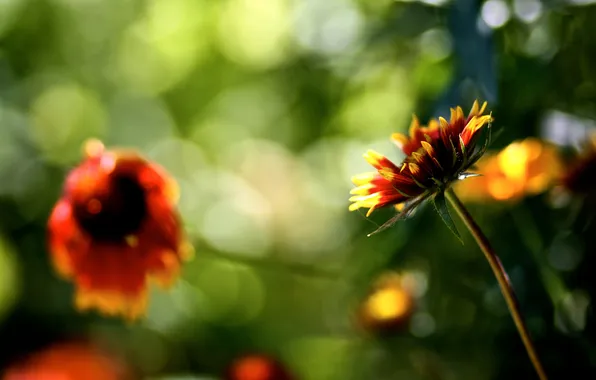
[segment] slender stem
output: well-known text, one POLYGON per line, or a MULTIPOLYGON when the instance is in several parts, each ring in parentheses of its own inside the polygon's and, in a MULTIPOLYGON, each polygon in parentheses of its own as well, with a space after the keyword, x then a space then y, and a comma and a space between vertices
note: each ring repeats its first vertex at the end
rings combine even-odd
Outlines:
POLYGON ((521 312, 519 304, 515 295, 514 290, 507 274, 499 258, 491 246, 487 238, 476 223, 468 211, 456 195, 451 188, 446 191, 446 196, 472 235, 483 252, 492 269, 501 289, 501 291, 506 301, 513 319, 532 363, 538 375, 541 380, 546 380, 547 376, 540 361, 521 312))
POLYGON ((339 269, 335 270, 330 268, 330 269, 321 268, 310 264, 290 263, 270 258, 251 258, 232 255, 219 252, 217 253, 207 253, 202 256, 207 257, 211 257, 217 259, 225 260, 250 266, 258 267, 263 269, 284 270, 293 274, 309 277, 324 278, 331 280, 340 280, 342 275, 339 269))
POLYGON ((555 308, 562 299, 565 294, 569 292, 563 281, 560 277, 545 261, 545 256, 542 251, 544 250, 544 243, 535 221, 531 214, 524 208, 517 207, 511 210, 511 216, 519 231, 524 231, 520 233, 520 237, 534 257, 535 262, 538 264, 542 281, 552 302, 555 308))

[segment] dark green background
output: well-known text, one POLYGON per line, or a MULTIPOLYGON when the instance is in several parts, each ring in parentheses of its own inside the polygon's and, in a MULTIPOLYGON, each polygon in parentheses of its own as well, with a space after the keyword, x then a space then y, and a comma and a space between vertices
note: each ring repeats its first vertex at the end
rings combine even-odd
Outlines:
MULTIPOLYGON (((360 155, 372 147, 398 161, 402 158, 388 140, 391 132, 406 131, 413 112, 424 120, 460 103, 467 112, 476 97, 488 100, 499 134, 491 148, 497 149, 526 136, 542 136, 543 126, 556 124, 563 153, 594 124, 596 91, 596 7, 567 1, 494 0, 488 5, 472 0, 437 1, 339 0, 7 0, 0 5, 0 368, 53 342, 85 336, 123 356, 143 377, 158 378, 186 374, 201 379, 218 378, 234 357, 249 352, 265 352, 281 359, 299 379, 532 379, 535 375, 486 261, 460 223, 464 246, 449 233, 431 207, 422 207, 413 218, 369 239, 365 235, 391 216, 392 211, 378 211, 368 221, 361 212, 348 213, 349 177, 370 169, 360 155), (92 313, 80 315, 72 307, 73 285, 56 277, 45 248, 45 225, 66 173, 79 161, 81 144, 88 137, 100 137, 108 145, 134 146, 168 169, 182 186, 180 209, 197 256, 186 266, 181 280, 171 292, 153 291, 147 319, 133 327, 92 313), (377 276, 389 269, 413 273, 425 288, 409 327, 396 334, 366 335, 353 324, 354 310, 377 276), (509 11, 503 26, 492 28, 478 19, 493 19, 499 9, 509 11)), ((514 204, 471 205, 471 210, 493 243, 511 277, 550 378, 592 378, 596 352, 592 299, 596 290, 593 210, 577 199, 557 208, 545 193, 514 204)))

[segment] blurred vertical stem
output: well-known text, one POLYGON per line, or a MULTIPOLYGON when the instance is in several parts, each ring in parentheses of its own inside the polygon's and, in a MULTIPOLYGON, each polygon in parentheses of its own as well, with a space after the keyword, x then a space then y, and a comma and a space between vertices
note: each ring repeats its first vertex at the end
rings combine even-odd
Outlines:
POLYGON ((481 230, 468 211, 450 187, 445 193, 447 198, 479 245, 491 267, 500 287, 516 326, 529 356, 538 375, 541 380, 546 380, 547 376, 540 361, 524 320, 513 288, 508 276, 497 255, 491 246, 487 238, 481 230))
POLYGON ((544 286, 555 308, 559 307, 560 303, 564 297, 569 291, 565 285, 564 281, 560 277, 548 264, 545 260, 545 256, 543 252, 545 248, 541 235, 535 220, 529 212, 523 207, 514 207, 510 212, 517 229, 520 233, 520 238, 524 243, 532 254, 535 261, 539 269, 539 273, 541 277, 544 286))

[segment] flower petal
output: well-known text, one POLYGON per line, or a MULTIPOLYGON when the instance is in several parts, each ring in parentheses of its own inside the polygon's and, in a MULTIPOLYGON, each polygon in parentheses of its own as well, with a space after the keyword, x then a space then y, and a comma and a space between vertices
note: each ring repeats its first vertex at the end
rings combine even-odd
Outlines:
POLYGON ((361 186, 372 181, 375 176, 378 173, 372 172, 366 172, 368 173, 363 173, 356 175, 351 178, 351 181, 357 186, 361 186))
POLYGON ((409 141, 408 137, 401 133, 394 133, 391 135, 391 139, 399 149, 403 150, 406 145, 409 141))
POLYGON ((365 153, 364 158, 373 166, 378 170, 379 174, 389 180, 390 180, 399 174, 399 168, 390 160, 384 156, 372 150, 370 150, 365 153))

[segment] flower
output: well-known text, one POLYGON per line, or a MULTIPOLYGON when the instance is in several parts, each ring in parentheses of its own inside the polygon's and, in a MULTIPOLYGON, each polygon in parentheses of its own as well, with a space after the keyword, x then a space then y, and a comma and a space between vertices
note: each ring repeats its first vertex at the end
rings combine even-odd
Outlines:
POLYGON ((183 260, 188 257, 189 247, 184 238, 181 222, 175 209, 177 198, 177 184, 159 167, 143 158, 136 151, 120 150, 106 150, 101 142, 92 139, 85 144, 86 159, 69 173, 64 185, 62 196, 54 207, 48 222, 48 244, 53 263, 58 273, 76 283, 75 305, 79 310, 96 309, 107 315, 119 315, 133 321, 145 313, 147 301, 147 280, 151 278, 164 287, 169 286, 176 278, 183 260))
POLYGON ((593 197, 596 192, 596 133, 593 133, 588 140, 584 143, 580 152, 569 165, 561 180, 561 184, 568 192, 579 195, 589 196, 593 197))
POLYGON ((579 150, 572 153, 566 160, 562 166, 561 174, 551 191, 549 200, 554 207, 562 207, 572 204, 583 209, 593 209, 596 205, 596 133, 592 132, 590 136, 580 144, 579 150))
POLYGON ((484 155, 476 164, 476 170, 481 176, 471 181, 461 181, 456 186, 457 191, 461 198, 469 201, 504 200, 517 201, 528 195, 535 195, 543 192, 555 184, 561 174, 562 165, 559 153, 555 147, 535 138, 529 138, 513 142, 498 153, 484 155))
POLYGON ((467 118, 460 107, 452 108, 450 122, 441 117, 437 120, 431 119, 426 127, 421 125, 414 115, 409 132, 409 136, 396 132, 392 136, 393 141, 407 156, 399 166, 395 164, 383 155, 371 150, 364 154, 364 158, 378 171, 365 173, 353 177, 352 181, 357 187, 352 189, 349 210, 353 211, 362 208, 368 208, 367 217, 376 209, 405 203, 402 211, 375 232, 378 232, 388 227, 400 218, 409 215, 412 210, 430 196, 441 197, 452 182, 474 175, 466 172, 483 154, 490 140, 490 135, 483 147, 477 148, 476 143, 481 129, 493 120, 491 115, 483 115, 487 105, 486 101, 481 107, 476 100, 467 118))
POLYGON ((67 342, 53 345, 39 352, 33 354, 24 360, 9 367, 5 372, 1 380, 78 380, 82 379, 89 380, 129 380, 134 378, 131 370, 122 362, 89 344, 78 342, 67 342))
POLYGON ((239 358, 233 362, 231 366, 229 367, 225 378, 228 380, 290 380, 293 378, 280 362, 273 358, 262 354, 250 354, 239 358))
POLYGON ((359 308, 359 320, 362 326, 368 330, 373 332, 394 331, 401 331, 406 327, 409 322, 415 307, 415 301, 413 295, 414 290, 413 285, 407 274, 403 275, 393 272, 388 272, 379 277, 375 283, 373 288, 359 308))

